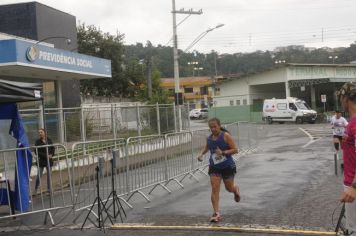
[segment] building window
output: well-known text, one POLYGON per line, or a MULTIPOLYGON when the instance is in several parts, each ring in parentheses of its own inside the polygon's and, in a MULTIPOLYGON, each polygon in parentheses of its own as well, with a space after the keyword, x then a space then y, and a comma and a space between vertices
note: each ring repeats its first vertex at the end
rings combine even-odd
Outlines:
POLYGON ((232 100, 230 100, 230 106, 233 106, 234 105, 234 101, 232 100))
POLYGON ((243 99, 243 105, 247 105, 247 99, 243 99))
POLYGON ((216 95, 220 95, 220 89, 221 88, 218 87, 214 88, 215 93, 213 94, 216 95))
POLYGON ((236 104, 237 106, 241 105, 240 100, 236 100, 236 104))
POLYGON ((206 86, 202 87, 200 87, 200 94, 203 95, 207 95, 208 93, 208 87, 206 86))
POLYGON ((184 89, 184 93, 193 93, 193 88, 191 87, 185 87, 184 89))

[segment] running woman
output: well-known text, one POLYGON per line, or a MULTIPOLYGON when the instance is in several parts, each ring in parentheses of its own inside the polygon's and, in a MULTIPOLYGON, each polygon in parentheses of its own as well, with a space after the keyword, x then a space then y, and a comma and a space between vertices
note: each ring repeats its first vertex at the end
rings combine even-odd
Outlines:
POLYGON ((239 203, 240 199, 240 195, 239 188, 234 182, 234 177, 236 173, 236 166, 232 155, 238 152, 236 145, 232 137, 225 129, 221 127, 220 120, 216 118, 211 118, 208 122, 209 127, 212 134, 207 138, 207 142, 204 148, 202 149, 197 158, 199 161, 203 161, 203 155, 210 151, 209 168, 208 174, 209 173, 212 192, 211 193, 211 199, 213 210, 213 214, 210 220, 212 222, 219 222, 221 219, 219 204, 219 197, 221 181, 222 179, 225 186, 226 190, 234 195, 234 200, 239 203))
POLYGON ((346 228, 350 231, 355 231, 352 235, 356 235, 356 169, 356 82, 350 82, 343 85, 343 86, 338 93, 340 97, 340 101, 344 109, 349 113, 350 119, 349 123, 345 130, 343 138, 342 145, 344 164, 344 191, 341 197, 341 201, 346 203, 345 206, 346 224, 346 228))
POLYGON ((342 116, 340 111, 335 111, 335 115, 332 117, 331 122, 333 133, 334 142, 334 146, 336 151, 339 151, 340 146, 344 132, 345 128, 348 124, 347 120, 343 117, 342 116))
MULTIPOLYGON (((339 152, 342 140, 342 136, 343 138, 345 128, 348 124, 347 120, 343 117, 342 116, 340 111, 335 111, 335 115, 332 117, 331 122, 333 134, 333 141, 335 149, 337 153, 339 152)), ((344 166, 341 160, 341 168, 343 171, 344 166)))

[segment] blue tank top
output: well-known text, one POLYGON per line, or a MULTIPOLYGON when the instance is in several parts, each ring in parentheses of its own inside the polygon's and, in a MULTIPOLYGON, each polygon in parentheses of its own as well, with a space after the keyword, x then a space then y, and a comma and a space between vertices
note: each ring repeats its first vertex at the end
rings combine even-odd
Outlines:
POLYGON ((218 146, 222 151, 228 150, 230 149, 229 145, 224 141, 224 136, 225 132, 223 131, 222 130, 218 138, 215 140, 212 139, 212 135, 209 136, 207 142, 210 153, 210 157, 209 160, 210 166, 215 167, 213 168, 224 169, 230 167, 235 167, 235 163, 231 155, 225 155, 222 162, 216 163, 217 161, 214 162, 214 156, 215 150, 218 146))

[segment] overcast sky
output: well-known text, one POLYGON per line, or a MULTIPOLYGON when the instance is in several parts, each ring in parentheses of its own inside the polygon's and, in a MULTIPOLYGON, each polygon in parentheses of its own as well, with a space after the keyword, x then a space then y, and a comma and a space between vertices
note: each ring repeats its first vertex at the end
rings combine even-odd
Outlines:
MULTIPOLYGON (((208 33, 191 50, 197 50, 203 52, 214 50, 220 53, 250 52, 257 50, 272 50, 276 47, 290 45, 303 45, 312 47, 331 46, 329 47, 346 46, 356 41, 356 0, 176 0, 176 10, 183 8, 197 10, 202 9, 203 15, 192 15, 178 27, 178 42, 179 48, 184 50, 196 37, 208 29, 214 27, 218 24, 225 24, 224 26, 208 33)), ((125 34, 125 44, 133 44, 149 40, 155 45, 159 44, 166 45, 172 37, 172 0, 39 0, 41 3, 76 16, 78 22, 95 25, 103 31, 114 34, 118 31, 125 34)), ((24 0, 0 0, 0 4, 24 2, 24 0)), ((187 15, 177 15, 177 22, 183 19, 187 15)))

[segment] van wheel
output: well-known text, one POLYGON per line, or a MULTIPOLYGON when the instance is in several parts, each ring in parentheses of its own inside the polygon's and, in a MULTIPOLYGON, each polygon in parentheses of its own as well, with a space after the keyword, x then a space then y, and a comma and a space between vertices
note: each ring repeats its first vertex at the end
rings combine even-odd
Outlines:
POLYGON ((272 118, 270 117, 267 118, 267 123, 270 124, 274 123, 273 122, 272 118))
POLYGON ((302 117, 297 117, 296 120, 297 125, 298 124, 302 124, 303 122, 303 121, 302 117))

